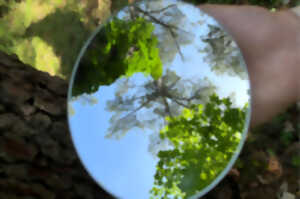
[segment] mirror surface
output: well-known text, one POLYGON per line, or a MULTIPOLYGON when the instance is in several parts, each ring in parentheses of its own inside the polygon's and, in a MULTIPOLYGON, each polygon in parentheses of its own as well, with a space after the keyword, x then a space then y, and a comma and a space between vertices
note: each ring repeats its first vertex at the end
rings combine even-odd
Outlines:
POLYGON ((125 8, 99 28, 86 43, 81 52, 74 69, 69 91, 68 106, 69 123, 74 144, 81 160, 87 170, 100 186, 117 198, 126 199, 153 199, 168 198, 172 199, 197 198, 211 190, 227 173, 236 159, 245 139, 250 117, 250 86, 247 72, 243 58, 236 43, 213 18, 205 14, 198 8, 180 1, 169 0, 140 2, 125 8))

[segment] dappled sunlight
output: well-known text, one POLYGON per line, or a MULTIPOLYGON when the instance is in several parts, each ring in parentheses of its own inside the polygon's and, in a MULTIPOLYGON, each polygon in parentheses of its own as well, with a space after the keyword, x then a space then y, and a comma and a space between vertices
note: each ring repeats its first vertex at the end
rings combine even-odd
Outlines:
MULTIPOLYGON (((27 29, 26 33, 26 37, 33 37, 38 36, 53 48, 53 52, 55 53, 57 57, 61 57, 61 64, 57 73, 57 75, 66 77, 67 79, 70 75, 77 56, 84 42, 88 37, 91 31, 86 28, 82 22, 80 22, 80 15, 75 12, 70 10, 56 9, 55 13, 52 13, 45 18, 43 20, 33 24, 27 29), (57 29, 59 31, 53 31, 57 29)), ((41 66, 34 65, 36 68, 41 66)))
POLYGON ((33 23, 41 20, 51 13, 53 13, 58 6, 56 5, 46 3, 42 1, 34 1, 30 4, 27 4, 23 3, 23 4, 26 9, 26 16, 30 16, 30 22, 33 23))
POLYGON ((100 19, 100 22, 102 22, 110 15, 110 11, 111 1, 109 0, 98 0, 98 8, 93 12, 93 16, 100 19))
MULTIPOLYGON (((49 14, 55 10, 55 6, 52 4, 47 4, 45 1, 43 4, 41 0, 35 1, 30 0, 26 0, 19 3, 12 1, 8 4, 9 10, 7 14, 0 18, 0 36, 1 40, 0 49, 1 50, 9 54, 14 53, 23 58, 24 61, 24 52, 23 54, 19 51, 17 52, 13 49, 19 49, 19 43, 29 42, 25 39, 23 37, 28 27, 33 23, 41 20, 49 14)), ((33 66, 34 63, 27 61, 32 58, 26 58, 26 63, 33 66)))
POLYGON ((61 76, 62 75, 57 73, 59 70, 60 64, 60 60, 55 54, 53 48, 41 39, 39 37, 35 37, 32 41, 33 46, 36 50, 38 52, 36 57, 35 60, 35 65, 36 65, 38 70, 50 72, 49 73, 52 75, 57 75, 61 76))
POLYGON ((111 1, 109 0, 92 0, 88 1, 82 0, 81 1, 79 5, 81 12, 80 12, 82 17, 81 18, 81 22, 83 22, 86 26, 90 26, 92 28, 96 28, 96 25, 98 25, 103 22, 109 17, 110 13, 111 1))
POLYGON ((8 14, 4 16, 1 20, 6 21, 9 25, 8 33, 12 33, 20 35, 24 34, 27 28, 33 23, 43 19, 44 18, 51 13, 55 11, 56 7, 55 5, 46 3, 41 3, 44 1, 38 0, 33 1, 31 0, 27 0, 20 3, 13 4, 11 5, 11 9, 8 14))
POLYGON ((13 51, 17 54, 19 58, 23 63, 30 64, 35 62, 36 53, 36 49, 33 47, 32 42, 32 38, 28 38, 30 39, 26 39, 20 40, 18 43, 17 41, 13 51))
MULTIPOLYGON (((93 0, 89 1, 81 0, 24 0, 17 3, 14 1, 10 1, 7 6, 10 10, 0 18, 0 50, 10 54, 14 53, 24 62, 39 70, 68 79, 70 75, 77 56, 84 42, 96 27, 110 15, 110 0, 93 0)), ((0 5, 5 4, 1 0, 0 5)))
POLYGON ((21 61, 27 64, 31 64, 35 65, 37 69, 42 71, 47 72, 51 75, 58 75, 62 77, 60 74, 58 74, 59 69, 60 65, 60 60, 55 54, 53 48, 40 38, 38 37, 34 37, 29 39, 25 39, 17 43, 14 49, 15 52, 19 57, 21 61))

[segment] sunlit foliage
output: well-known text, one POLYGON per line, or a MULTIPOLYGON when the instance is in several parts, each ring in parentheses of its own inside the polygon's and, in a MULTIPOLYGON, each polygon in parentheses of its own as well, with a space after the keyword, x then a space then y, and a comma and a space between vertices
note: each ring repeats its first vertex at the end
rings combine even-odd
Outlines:
POLYGON ((160 132, 160 138, 170 140, 173 149, 161 151, 158 154, 159 159, 155 176, 155 184, 151 192, 152 198, 159 199, 163 198, 168 199, 174 198, 179 199, 186 198, 195 194, 208 185, 220 174, 227 165, 235 151, 240 141, 245 122, 247 106, 247 103, 243 109, 233 107, 230 98, 225 98, 221 99, 215 94, 210 97, 210 101, 204 105, 195 105, 188 109, 184 109, 183 113, 177 117, 167 117, 168 124, 160 132))
POLYGON ((55 75, 68 79, 70 75, 77 55, 87 37, 100 21, 100 19, 105 19, 109 14, 109 10, 110 0, 92 0, 84 2, 80 0, 70 0, 66 1, 62 0, 0 0, 0 50, 10 54, 15 53, 21 61, 43 71, 49 72, 50 74, 55 75), (46 53, 48 62, 41 62, 40 60, 46 53), (41 45, 45 46, 42 52, 36 47, 41 45), (25 49, 29 48, 29 53, 20 51, 20 49, 25 49), (62 41, 60 42, 52 42, 54 41, 62 41))
POLYGON ((134 20, 123 20, 115 18, 107 24, 96 37, 90 49, 88 49, 85 56, 82 60, 77 73, 79 75, 76 79, 73 90, 73 95, 76 96, 85 93, 89 94, 97 91, 100 85, 108 85, 112 83, 121 76, 129 77, 135 73, 142 72, 145 76, 150 75, 154 79, 158 79, 162 74, 162 65, 159 54, 159 50, 157 46, 158 41, 155 35, 153 35, 154 26, 141 17, 134 20))

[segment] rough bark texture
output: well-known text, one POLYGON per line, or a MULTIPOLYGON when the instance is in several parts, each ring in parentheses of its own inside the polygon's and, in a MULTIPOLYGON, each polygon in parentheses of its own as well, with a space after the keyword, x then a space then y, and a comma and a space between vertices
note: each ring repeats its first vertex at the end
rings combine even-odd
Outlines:
POLYGON ((35 198, 48 199, 63 198, 61 199, 78 198, 90 199, 99 198, 110 198, 107 194, 97 186, 94 182, 87 174, 81 165, 77 157, 71 141, 66 119, 66 103, 67 83, 56 77, 52 77, 45 73, 36 70, 19 62, 16 57, 6 55, 0 52, 0 199, 9 199, 22 198, 31 199, 35 198))
MULTIPOLYGON (((56 77, 52 77, 45 73, 36 70, 29 66, 23 64, 14 56, 9 56, 0 52, 0 199, 33 199, 37 198, 46 199, 69 199, 74 198, 94 199, 99 198, 104 199, 108 199, 112 198, 91 179, 81 165, 77 157, 71 141, 67 125, 66 106, 67 82, 56 77)), ((237 189, 230 180, 230 178, 226 178, 216 189, 209 194, 206 198, 223 199, 234 199, 237 189)))

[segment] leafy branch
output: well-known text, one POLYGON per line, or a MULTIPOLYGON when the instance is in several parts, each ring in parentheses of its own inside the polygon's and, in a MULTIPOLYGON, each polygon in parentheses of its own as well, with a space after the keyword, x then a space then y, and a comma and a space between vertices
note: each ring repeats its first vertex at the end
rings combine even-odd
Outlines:
MULTIPOLYGON (((184 59, 184 57, 179 44, 176 38, 177 38, 177 33, 173 30, 180 30, 184 32, 186 32, 185 31, 181 29, 176 26, 169 24, 165 23, 152 15, 150 14, 154 12, 149 11, 149 12, 144 10, 139 7, 135 5, 133 6, 135 10, 150 18, 154 23, 158 24, 167 29, 170 33, 174 41, 178 51, 183 61, 184 59)), ((168 6, 170 7, 174 6, 173 4, 172 6, 168 6)), ((163 9, 167 9, 167 7, 163 9)))

